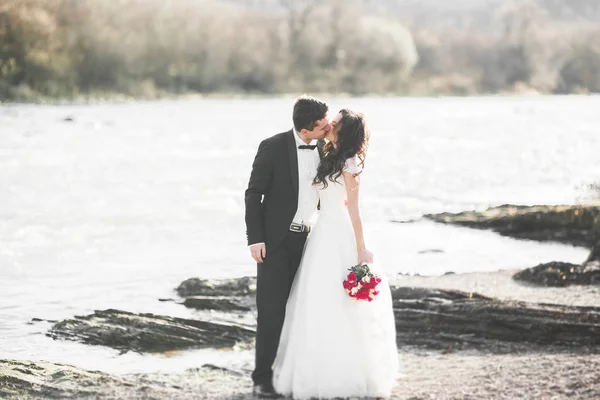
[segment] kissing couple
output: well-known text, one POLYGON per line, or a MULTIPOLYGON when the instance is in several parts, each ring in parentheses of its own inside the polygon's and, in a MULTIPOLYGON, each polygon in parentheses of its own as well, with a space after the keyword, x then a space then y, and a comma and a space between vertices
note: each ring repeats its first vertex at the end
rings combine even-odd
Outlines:
POLYGON ((257 322, 255 368, 252 374, 254 395, 263 398, 291 397, 295 399, 361 397, 388 398, 394 386, 398 369, 398 354, 390 288, 382 272, 378 295, 371 301, 361 301, 349 296, 343 285, 350 268, 357 264, 373 264, 373 254, 367 249, 359 208, 360 176, 364 167, 370 134, 363 115, 344 108, 329 121, 327 104, 313 97, 303 96, 295 101, 293 112, 293 129, 265 139, 258 147, 245 196, 247 237, 251 255, 257 263, 257 322))

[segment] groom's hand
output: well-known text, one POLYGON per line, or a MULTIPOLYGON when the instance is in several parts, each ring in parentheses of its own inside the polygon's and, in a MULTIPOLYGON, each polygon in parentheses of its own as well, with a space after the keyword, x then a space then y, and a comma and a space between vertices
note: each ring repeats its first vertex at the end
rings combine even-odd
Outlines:
POLYGON ((259 243, 250 246, 250 250, 252 258, 258 263, 263 263, 263 260, 266 256, 266 245, 263 243, 259 243))

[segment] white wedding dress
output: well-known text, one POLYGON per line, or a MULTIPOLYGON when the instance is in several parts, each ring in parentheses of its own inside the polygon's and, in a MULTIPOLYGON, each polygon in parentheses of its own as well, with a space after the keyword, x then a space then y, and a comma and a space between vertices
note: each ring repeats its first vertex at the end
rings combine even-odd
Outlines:
MULTIPOLYGON (((350 298, 341 284, 348 276, 348 269, 357 263, 357 255, 354 233, 345 203, 346 191, 342 175, 337 183, 329 182, 328 187, 319 191, 321 205, 318 221, 309 236, 298 272, 295 278, 287 304, 285 319, 274 367, 273 383, 277 392, 297 399, 349 397, 389 397, 398 375, 398 355, 391 295, 388 282, 383 272, 372 266, 380 274, 382 281, 378 287, 380 292, 372 302, 350 298)), ((348 159, 345 170, 355 173, 359 171, 355 159, 348 159)))

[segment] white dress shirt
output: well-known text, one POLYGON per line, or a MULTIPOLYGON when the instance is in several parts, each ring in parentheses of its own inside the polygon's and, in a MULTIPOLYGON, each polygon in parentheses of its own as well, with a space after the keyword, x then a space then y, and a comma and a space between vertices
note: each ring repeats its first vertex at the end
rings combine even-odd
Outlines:
MULTIPOLYGON (((304 224, 309 226, 314 222, 319 198, 317 189, 313 184, 313 179, 315 178, 320 160, 318 150, 300 149, 298 147, 306 144, 294 129, 294 136, 296 143, 296 147, 298 162, 298 180, 299 184, 298 197, 298 207, 295 215, 293 219, 294 223, 304 224)), ((309 145, 316 145, 318 140, 313 140, 309 145)))
MULTIPOLYGON (((293 129, 294 136, 296 144, 296 148, 298 164, 298 208, 292 222, 311 226, 315 221, 317 214, 316 212, 319 199, 317 188, 313 185, 313 180, 316 175, 318 166, 320 161, 318 150, 300 149, 298 147, 306 144, 299 136, 295 129, 293 129)), ((311 141, 310 145, 316 145, 318 141, 316 139, 311 141)), ((265 244, 263 242, 250 245, 250 248, 254 246, 265 244)))

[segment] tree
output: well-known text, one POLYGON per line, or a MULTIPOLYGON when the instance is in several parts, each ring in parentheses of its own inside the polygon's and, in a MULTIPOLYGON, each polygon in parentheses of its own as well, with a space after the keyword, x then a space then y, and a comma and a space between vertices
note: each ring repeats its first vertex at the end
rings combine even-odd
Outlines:
POLYGON ((27 85, 36 90, 55 95, 59 95, 56 82, 63 82, 69 78, 64 72, 67 67, 68 61, 64 44, 60 38, 61 33, 56 18, 56 10, 60 2, 45 0, 14 0, 1 4, 0 9, 0 78, 12 85, 27 85))
POLYGON ((299 40, 307 25, 310 17, 320 3, 318 0, 282 0, 281 3, 287 13, 288 36, 289 54, 293 61, 297 61, 299 42, 299 40))
POLYGON ((562 93, 583 92, 600 92, 600 29, 595 29, 589 32, 584 32, 577 37, 571 51, 567 53, 568 58, 560 72, 560 81, 558 87, 558 92, 562 93))

